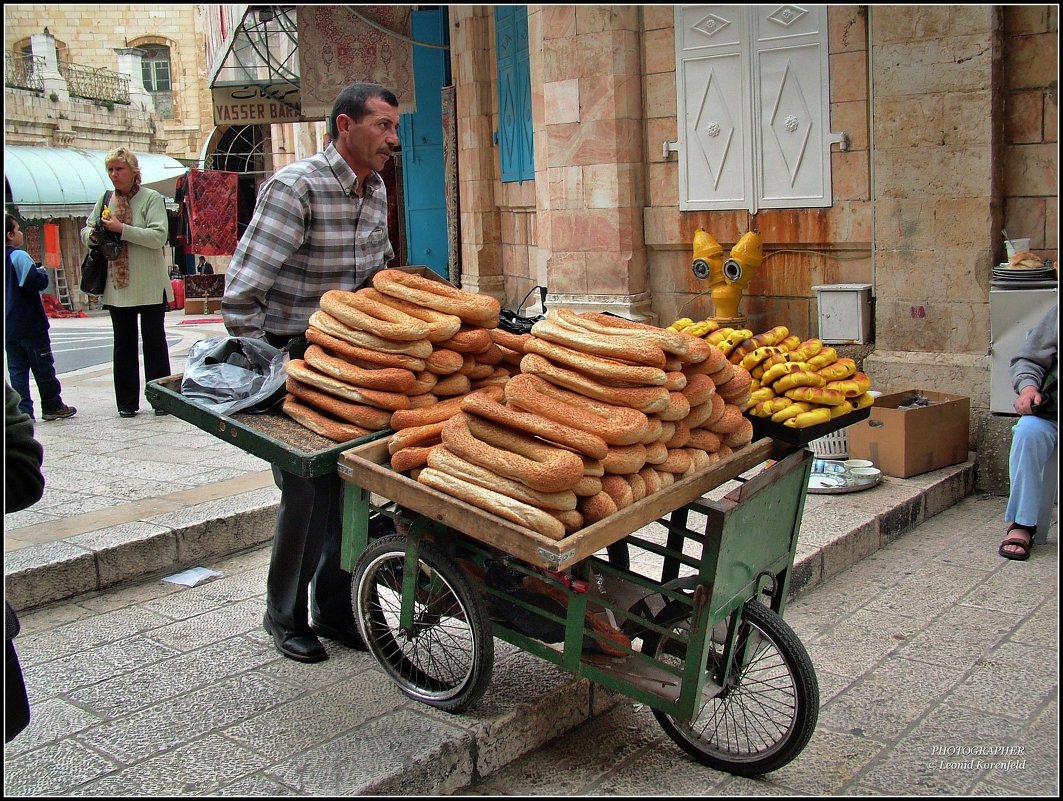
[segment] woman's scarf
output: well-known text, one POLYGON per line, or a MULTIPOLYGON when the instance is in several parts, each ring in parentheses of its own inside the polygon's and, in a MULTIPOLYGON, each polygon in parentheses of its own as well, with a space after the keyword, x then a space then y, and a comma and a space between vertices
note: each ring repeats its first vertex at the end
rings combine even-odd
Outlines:
MULTIPOLYGON (((138 174, 135 178, 130 192, 125 194, 116 189, 114 193, 115 203, 114 214, 116 218, 126 225, 132 224, 133 215, 131 205, 131 200, 139 191, 142 177, 138 174)), ((125 288, 129 283, 129 271, 128 244, 123 240, 120 252, 117 258, 109 262, 110 274, 111 279, 117 288, 125 288)))

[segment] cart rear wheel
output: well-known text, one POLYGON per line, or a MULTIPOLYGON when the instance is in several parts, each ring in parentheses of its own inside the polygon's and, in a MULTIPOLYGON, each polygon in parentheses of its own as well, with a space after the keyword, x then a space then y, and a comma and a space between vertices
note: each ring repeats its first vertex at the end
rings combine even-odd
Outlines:
MULTIPOLYGON (((796 634, 775 612, 754 600, 745 605, 737 637, 736 662, 726 687, 716 697, 705 697, 688 724, 655 709, 654 715, 669 737, 701 764, 742 776, 753 776, 775 770, 792 761, 806 746, 814 730, 819 713, 819 689, 812 662, 796 634)), ((671 630, 666 634, 651 633, 645 640, 642 651, 669 665, 681 667, 685 660, 687 638, 690 633, 690 606, 675 604, 665 608, 657 618, 658 624, 671 630)), ((718 624, 708 653, 707 680, 717 682, 723 655, 723 634, 728 626, 718 624)))
POLYGON ((430 542, 421 542, 418 560, 412 631, 402 629, 400 618, 407 544, 407 537, 393 534, 371 542, 358 560, 352 582, 353 604, 364 640, 379 663, 407 696, 446 711, 456 712, 479 699, 489 683, 493 666, 494 654, 490 624, 483 604, 458 566, 430 542))

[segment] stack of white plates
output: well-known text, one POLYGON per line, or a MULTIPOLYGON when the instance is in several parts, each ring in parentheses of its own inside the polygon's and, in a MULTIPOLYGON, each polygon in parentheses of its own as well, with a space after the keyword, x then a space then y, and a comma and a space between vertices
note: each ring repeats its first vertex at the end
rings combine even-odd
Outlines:
POLYGON ((992 285, 1001 288, 1037 288, 1052 287, 1057 285, 1057 273, 1053 267, 1046 267, 1027 269, 1012 269, 1005 263, 993 268, 992 285))

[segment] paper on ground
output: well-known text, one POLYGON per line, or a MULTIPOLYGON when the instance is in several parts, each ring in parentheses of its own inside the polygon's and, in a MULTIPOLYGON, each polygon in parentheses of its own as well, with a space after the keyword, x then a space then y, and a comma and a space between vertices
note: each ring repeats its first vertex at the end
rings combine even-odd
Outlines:
POLYGON ((167 582, 193 587, 199 584, 214 578, 222 577, 223 573, 205 568, 201 567, 194 567, 162 579, 167 582))

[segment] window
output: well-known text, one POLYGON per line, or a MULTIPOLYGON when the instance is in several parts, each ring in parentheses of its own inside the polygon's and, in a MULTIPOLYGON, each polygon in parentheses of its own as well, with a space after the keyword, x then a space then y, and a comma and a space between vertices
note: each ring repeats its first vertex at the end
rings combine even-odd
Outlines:
POLYGON ((530 180, 534 178, 531 96, 528 39, 527 6, 496 6, 494 10, 495 18, 499 113, 499 130, 496 135, 496 141, 500 145, 501 181, 506 182, 530 180))
POLYGON ((173 119, 173 97, 170 64, 170 51, 168 47, 157 45, 139 45, 144 52, 142 59, 142 72, 144 88, 152 95, 156 111, 162 119, 173 119))
POLYGON ((830 132, 826 6, 776 6, 679 6, 675 7, 676 77, 679 122, 680 210, 708 210, 813 207, 831 206, 830 144, 842 138, 830 132))

